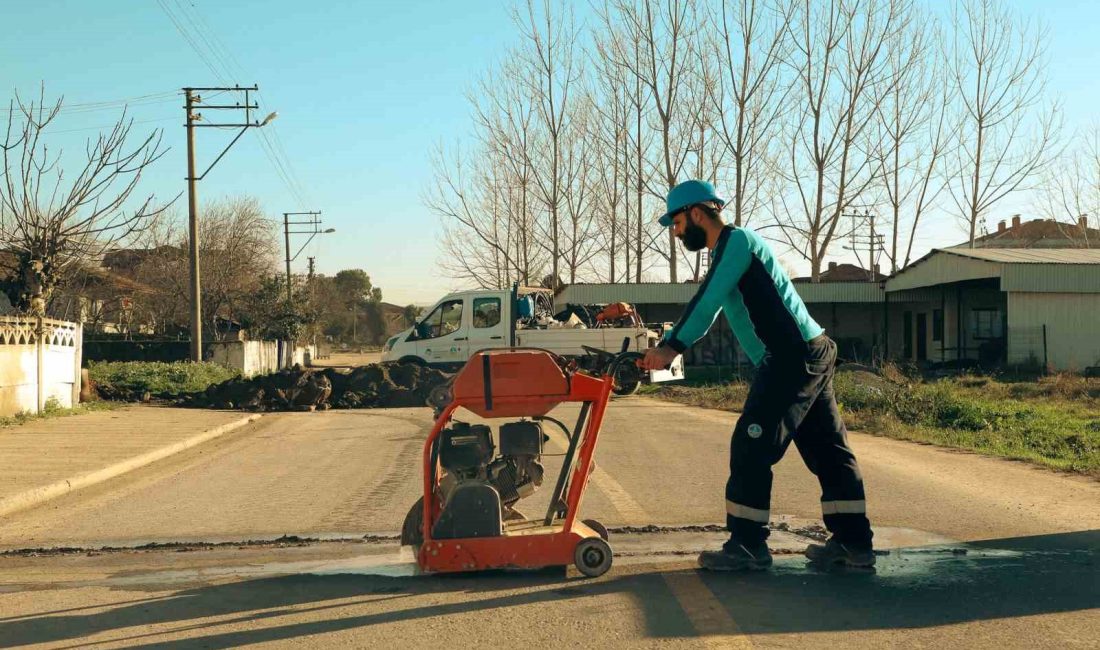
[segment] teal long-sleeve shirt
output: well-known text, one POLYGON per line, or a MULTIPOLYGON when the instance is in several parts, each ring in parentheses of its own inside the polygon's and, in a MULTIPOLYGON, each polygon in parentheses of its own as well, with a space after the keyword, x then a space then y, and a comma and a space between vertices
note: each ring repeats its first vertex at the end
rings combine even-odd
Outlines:
POLYGON ((697 292, 674 327, 664 335, 662 343, 682 353, 706 334, 722 309, 740 344, 754 364, 759 365, 767 353, 780 354, 792 350, 823 333, 823 328, 810 316, 804 303, 768 245, 760 236, 750 229, 725 226, 712 253, 710 268, 697 292))

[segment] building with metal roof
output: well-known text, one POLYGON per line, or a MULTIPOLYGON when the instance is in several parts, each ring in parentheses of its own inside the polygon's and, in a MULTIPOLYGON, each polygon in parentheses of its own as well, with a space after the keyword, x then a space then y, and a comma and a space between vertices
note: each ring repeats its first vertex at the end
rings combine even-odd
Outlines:
MULTIPOLYGON (((1066 248, 951 248, 935 250, 880 282, 795 282, 812 316, 838 341, 842 358, 861 361, 889 358, 923 364, 976 362, 986 368, 1006 364, 1035 364, 1063 370, 1082 370, 1100 363, 1100 249, 1066 248)), ((674 322, 697 290, 698 284, 641 283, 637 284, 576 284, 565 287, 554 300, 558 304, 600 304, 622 301, 634 304, 645 322, 674 322)), ((744 362, 721 315, 711 333, 690 352, 687 361, 696 364, 744 362)))
POLYGON ((1096 335, 1100 321, 1100 249, 1017 249, 997 248, 975 249, 937 249, 885 280, 885 299, 889 304, 885 329, 888 356, 919 362, 975 360, 985 365, 1032 363, 1069 371, 1100 365, 1100 339, 1096 335))

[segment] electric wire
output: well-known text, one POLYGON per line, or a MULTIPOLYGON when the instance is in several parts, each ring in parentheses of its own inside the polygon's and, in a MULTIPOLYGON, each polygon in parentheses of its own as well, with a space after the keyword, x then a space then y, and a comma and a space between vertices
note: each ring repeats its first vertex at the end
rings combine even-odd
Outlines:
MULTIPOLYGON (((175 11, 170 10, 167 0, 157 0, 162 8, 173 19, 173 23, 204 62, 219 79, 243 75, 243 68, 217 35, 215 31, 194 5, 175 0, 175 11), (187 34, 189 28, 199 36, 195 38, 187 34), (208 52, 204 51, 199 41, 203 44, 208 52)), ((273 123, 258 131, 261 148, 290 195, 303 206, 308 205, 308 193, 298 177, 273 123)), ((267 104, 266 100, 258 90, 255 94, 262 104, 267 104)))
MULTIPOLYGON (((220 52, 216 33, 206 25, 209 38, 205 36, 197 21, 202 21, 201 14, 195 13, 197 20, 188 13, 186 6, 176 0, 176 11, 172 10, 167 0, 158 0, 158 4, 203 63, 220 82, 228 86, 228 78, 234 74, 229 59, 231 55, 222 44, 220 52), (188 24, 202 37, 197 39, 189 34, 188 24), (198 40, 204 41, 209 52, 199 45, 198 40)), ((303 205, 307 205, 305 199, 289 169, 289 160, 280 158, 279 153, 264 131, 271 125, 257 130, 262 150, 279 178, 291 196, 303 205)))

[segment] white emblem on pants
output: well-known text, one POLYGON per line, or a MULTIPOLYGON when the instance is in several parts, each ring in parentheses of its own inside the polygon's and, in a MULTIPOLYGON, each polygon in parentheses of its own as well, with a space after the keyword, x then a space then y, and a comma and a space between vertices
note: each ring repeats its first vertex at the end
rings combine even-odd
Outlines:
POLYGON ((763 432, 762 427, 758 424, 752 424, 748 426, 747 432, 750 437, 755 439, 760 437, 763 432))

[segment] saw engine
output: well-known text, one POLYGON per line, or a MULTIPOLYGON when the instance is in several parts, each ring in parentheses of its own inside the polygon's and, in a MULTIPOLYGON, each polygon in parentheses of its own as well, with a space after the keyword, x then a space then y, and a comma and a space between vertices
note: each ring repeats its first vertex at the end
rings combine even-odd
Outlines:
POLYGON ((432 530, 432 537, 439 539, 494 536, 503 534, 503 521, 512 517, 523 518, 511 508, 519 500, 531 495, 543 483, 544 469, 540 461, 544 444, 548 439, 537 421, 523 420, 501 424, 498 431, 499 455, 494 444, 491 426, 456 422, 440 433, 438 452, 439 462, 445 474, 441 476, 439 487, 442 511, 432 530))

